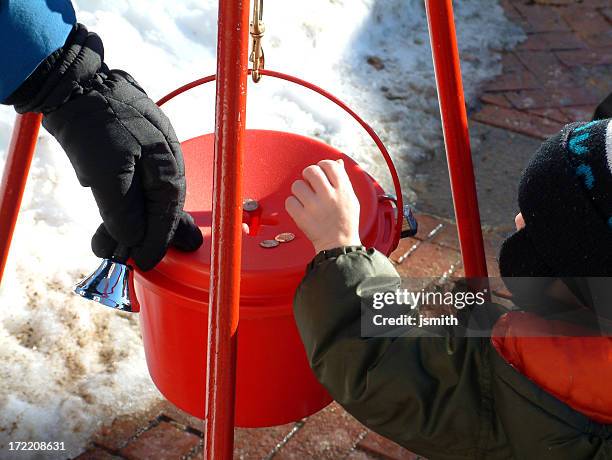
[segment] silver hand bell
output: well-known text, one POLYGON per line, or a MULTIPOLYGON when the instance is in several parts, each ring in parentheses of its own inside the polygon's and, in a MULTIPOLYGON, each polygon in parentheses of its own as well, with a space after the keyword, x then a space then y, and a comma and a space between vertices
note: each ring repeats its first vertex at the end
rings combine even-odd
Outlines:
POLYGON ((133 292, 133 268, 127 264, 129 256, 129 248, 119 244, 112 258, 103 260, 99 267, 90 275, 75 286, 74 292, 79 295, 87 299, 95 301, 105 306, 127 312, 138 312, 140 308, 133 292))

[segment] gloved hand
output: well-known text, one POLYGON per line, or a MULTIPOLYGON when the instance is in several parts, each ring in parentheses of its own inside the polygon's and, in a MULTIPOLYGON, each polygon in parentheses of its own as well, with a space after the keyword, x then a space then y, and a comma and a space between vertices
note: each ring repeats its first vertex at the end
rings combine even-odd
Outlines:
POLYGON ((169 120, 128 73, 118 70, 109 70, 103 61, 103 46, 99 37, 78 23, 68 38, 64 47, 49 56, 5 103, 13 105, 18 112, 43 112, 43 125, 58 141, 66 152, 82 185, 91 188, 103 221, 92 240, 92 248, 97 257, 110 258, 118 242, 131 248, 130 255, 140 269, 149 271, 163 258, 169 245, 185 251, 196 250, 202 243, 202 235, 192 218, 183 211, 186 190, 182 154, 179 142, 169 120))

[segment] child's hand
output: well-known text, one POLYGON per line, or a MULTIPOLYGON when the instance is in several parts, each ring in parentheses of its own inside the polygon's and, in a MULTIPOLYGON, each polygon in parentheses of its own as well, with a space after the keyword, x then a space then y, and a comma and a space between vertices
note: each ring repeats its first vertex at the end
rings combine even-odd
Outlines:
POLYGON ((303 180, 297 180, 292 186, 292 195, 288 197, 285 203, 286 210, 300 228, 312 242, 317 253, 323 250, 346 246, 361 245, 359 234, 359 216, 360 206, 342 160, 324 160, 315 165, 308 166, 303 172, 303 180))

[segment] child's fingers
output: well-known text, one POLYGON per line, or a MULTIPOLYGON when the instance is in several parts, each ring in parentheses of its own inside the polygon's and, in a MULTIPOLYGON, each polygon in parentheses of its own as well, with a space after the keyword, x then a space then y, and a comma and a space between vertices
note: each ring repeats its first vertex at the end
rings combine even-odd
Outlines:
POLYGON ((302 174, 304 178, 309 184, 316 193, 323 195, 328 195, 332 191, 333 187, 328 178, 321 168, 317 165, 312 165, 306 168, 305 168, 302 174))
POLYGON ((300 220, 301 216, 304 211, 304 207, 297 198, 293 196, 289 196, 285 201, 285 208, 290 216, 296 223, 300 220))
POLYGON ((344 178, 343 175, 348 177, 344 168, 344 163, 337 160, 323 160, 319 162, 318 161, 318 165, 324 173, 331 184, 334 188, 338 188, 341 184, 344 178))
POLYGON ((294 196, 300 201, 303 206, 308 206, 313 204, 316 200, 315 192, 312 189, 309 184, 302 180, 297 180, 292 184, 291 191, 294 196))

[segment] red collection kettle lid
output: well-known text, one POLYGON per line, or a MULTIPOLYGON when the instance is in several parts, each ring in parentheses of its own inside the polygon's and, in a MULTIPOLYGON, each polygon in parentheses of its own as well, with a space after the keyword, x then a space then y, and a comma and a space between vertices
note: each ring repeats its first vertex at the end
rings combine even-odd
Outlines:
MULTIPOLYGON (((305 272, 306 265, 311 261, 315 254, 312 244, 298 228, 284 208, 285 199, 291 194, 291 184, 300 177, 304 168, 321 160, 342 158, 359 200, 361 209, 360 230, 362 237, 366 237, 377 224, 379 200, 373 179, 351 158, 334 148, 317 140, 291 133, 265 130, 246 130, 243 181, 244 198, 256 200, 258 208, 253 212, 243 211, 243 222, 249 225, 250 233, 242 236, 241 303, 258 305, 272 297, 291 297, 305 272), (268 249, 260 244, 265 240, 273 240, 281 233, 291 233, 296 236, 292 241, 280 243, 268 249)), ((207 291, 210 272, 214 134, 208 134, 182 142, 187 180, 187 192, 185 210, 191 214, 203 233, 204 243, 198 251, 189 254, 172 249, 154 270, 170 281, 207 291)))

